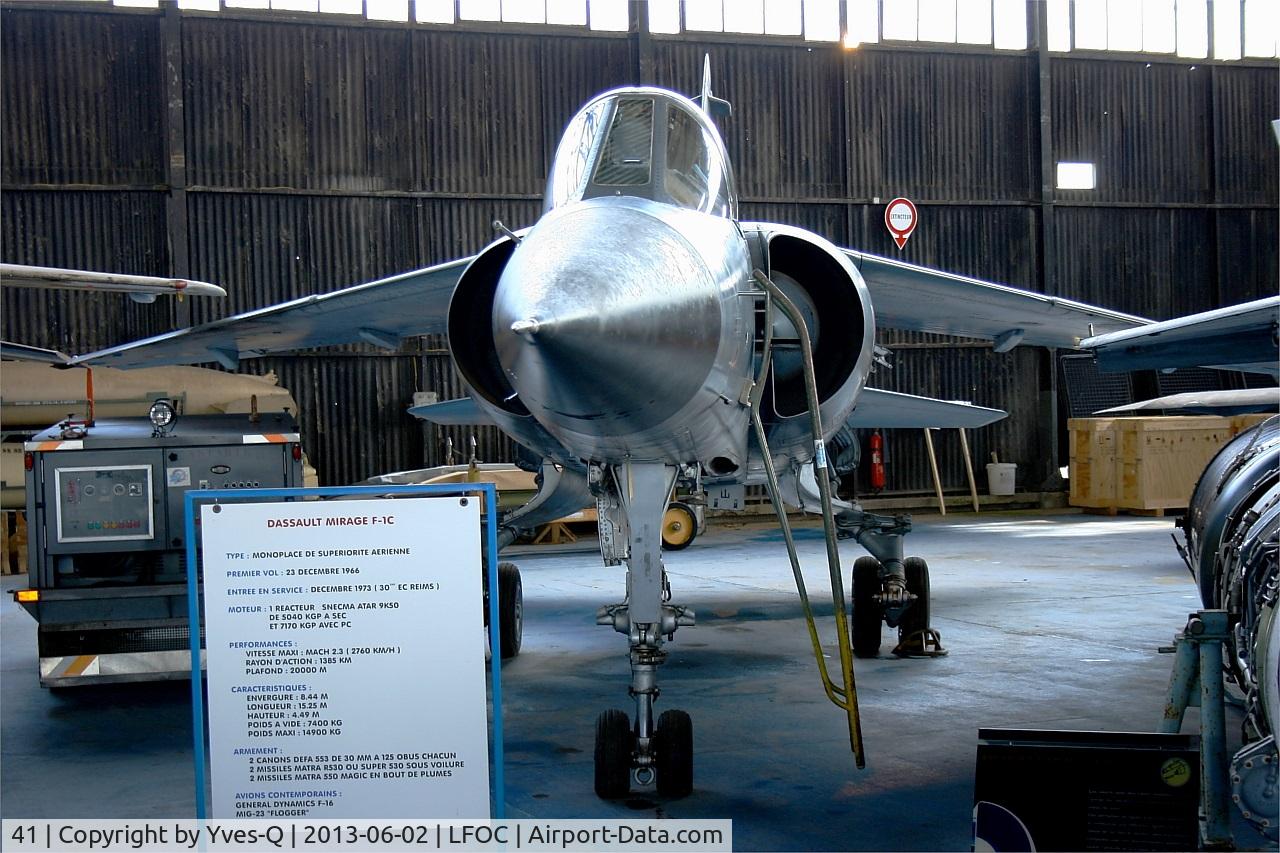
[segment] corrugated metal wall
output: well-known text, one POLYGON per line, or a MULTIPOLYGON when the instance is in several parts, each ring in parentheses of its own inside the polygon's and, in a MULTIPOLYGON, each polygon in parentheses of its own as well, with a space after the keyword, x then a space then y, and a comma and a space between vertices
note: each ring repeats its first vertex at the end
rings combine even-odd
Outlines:
MULTIPOLYGON (((0 10, 1 155, 0 256, 7 261, 205 278, 228 286, 228 301, 140 306, 109 298, 3 291, 4 338, 82 352, 196 322, 473 253, 492 239, 492 219, 518 228, 536 220, 546 170, 563 126, 583 100, 608 88, 638 81, 638 66, 651 68, 652 82, 691 93, 699 88, 703 55, 711 53, 716 92, 735 104, 724 130, 743 196, 743 218, 798 224, 841 244, 984 278, 1053 292, 1160 318, 1253 298, 1276 291, 1277 158, 1267 121, 1280 111, 1273 67, 1053 56, 1049 66, 1053 157, 1097 162, 1100 189, 1041 197, 1039 64, 1035 53, 868 48, 851 52, 829 45, 655 36, 637 67, 639 46, 623 35, 559 29, 489 31, 229 13, 63 8, 47 5, 0 10), (883 227, 883 203, 897 194, 914 198, 920 209, 920 226, 901 253, 883 227), (181 102, 168 100, 165 56, 178 57, 181 102)), ((391 354, 360 346, 245 363, 245 372, 276 371, 300 402, 305 441, 325 483, 349 483, 378 473, 441 462, 447 437, 462 456, 471 430, 425 426, 403 414, 417 389, 454 397, 463 389, 440 340, 422 338, 391 354)), ((1022 349, 1009 356, 943 337, 882 331, 881 341, 895 348, 893 371, 874 375, 875 386, 1007 408, 1011 418, 970 435, 978 468, 994 450, 1038 479, 1051 468, 1049 355, 1022 349)), ((919 433, 890 434, 890 489, 925 489, 929 481, 919 433)), ((964 469, 953 434, 937 437, 945 484, 960 487, 964 469)), ((482 459, 509 459, 516 450, 509 440, 488 428, 476 431, 482 459)))
POLYGON ((158 17, 105 14, 50 14, 9 11, 4 13, 0 60, 3 79, 4 129, 0 150, 4 160, 4 184, 70 184, 159 187, 165 183, 163 118, 158 17))

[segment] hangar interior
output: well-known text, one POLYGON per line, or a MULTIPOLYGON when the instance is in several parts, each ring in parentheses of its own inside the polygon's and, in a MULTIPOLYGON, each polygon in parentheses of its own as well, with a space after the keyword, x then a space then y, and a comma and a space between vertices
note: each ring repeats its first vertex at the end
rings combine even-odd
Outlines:
MULTIPOLYGON (((465 21, 446 26, 222 7, 217 13, 17 2, 5 4, 3 118, 5 126, 2 257, 8 262, 194 278, 228 285, 228 300, 120 307, 111 297, 5 291, 4 339, 71 352, 91 351, 180 327, 469 255, 494 240, 493 219, 518 229, 536 221, 554 146, 571 115, 591 96, 621 85, 644 83, 696 94, 704 55, 710 54, 715 90, 735 104, 722 130, 743 198, 742 217, 800 225, 843 246, 1161 320, 1271 295, 1276 286, 1276 151, 1267 120, 1278 112, 1273 64, 1265 60, 1033 48, 1032 18, 1020 49, 886 40, 846 50, 829 41, 690 31, 668 34, 465 21), (921 224, 900 253, 882 224, 883 204, 897 194, 921 206, 921 224), (1094 162, 1099 177, 1093 190, 1057 189, 1057 162, 1094 162)), ((274 371, 297 398, 304 441, 324 485, 442 463, 445 431, 403 416, 416 390, 451 399, 464 393, 440 340, 415 340, 392 352, 365 345, 243 362, 242 372, 274 371)), ((1024 482, 1042 484, 1066 459, 1050 465, 1057 382, 1048 351, 1021 347, 1008 356, 938 336, 881 333, 895 366, 871 377, 884 388, 1004 408, 1010 417, 974 435, 973 457, 984 462, 992 450, 1025 466, 1024 482)), ((889 435, 888 490, 926 490, 931 486, 921 438, 889 435)), ((515 448, 493 429, 452 433, 459 450, 475 431, 482 461, 511 461, 515 448)), ((943 482, 950 488, 965 482, 958 452, 941 452, 943 482)))
MULTIPOLYGON (((549 168, 565 123, 597 93, 640 84, 697 96, 708 56, 715 94, 733 104, 719 124, 741 197, 741 218, 799 225, 839 246, 1161 321, 1275 295, 1280 277, 1276 10, 1258 0, 1170 0, 1166 3, 998 0, 633 2, 391 2, 180 0, 176 2, 3 2, 0 6, 0 262, 217 282, 228 298, 126 302, 114 295, 3 288, 3 340, 79 354, 475 254, 502 234, 538 221, 549 168), (919 224, 902 248, 884 226, 885 203, 898 196, 916 203, 919 224), (1066 186, 1062 165, 1090 164, 1088 187, 1066 186)), ((570 547, 524 550, 525 646, 508 673, 509 807, 518 816, 733 816, 742 849, 951 849, 969 846, 976 729, 986 726, 1155 731, 1172 658, 1157 653, 1199 605, 1165 518, 1097 518, 1040 508, 1065 505, 1069 417, 1166 393, 1275 386, 1274 380, 1230 370, 1137 371, 1120 383, 1073 368, 1067 351, 1029 345, 998 353, 991 343, 931 333, 879 329, 893 367, 871 372, 868 386, 1007 410, 1009 417, 968 433, 935 433, 937 475, 921 429, 884 429, 886 506, 903 506, 934 489, 967 496, 965 457, 1016 462, 1027 512, 920 518, 911 545, 933 564, 934 622, 953 651, 938 661, 859 660, 872 769, 856 772, 812 671, 780 534, 757 520, 715 519, 703 541, 666 561, 705 619, 673 648, 669 690, 702 721, 694 795, 599 801, 590 795, 591 718, 620 699, 621 649, 589 616, 618 590, 620 574, 570 547)), ((33 684, 34 623, 11 601, 4 601, 3 816, 161 816, 191 811, 184 695, 169 685, 120 685, 55 697, 33 684), (54 784, 82 794, 74 813, 40 804, 29 792, 54 784), (124 751, 106 729, 131 733, 151 747, 124 751)), ((495 426, 439 426, 406 415, 421 391, 443 402, 468 393, 443 336, 417 336, 390 347, 359 343, 212 365, 234 373, 275 374, 296 400, 297 431, 323 486, 476 457, 483 462, 516 462, 520 448, 495 426)), ((799 523, 800 556, 821 563, 821 533, 799 523)), ((1242 848, 1269 843, 1234 812, 1235 838, 1242 848)), ((1228 708, 1230 736, 1239 741, 1240 710, 1228 708)), ((867 493, 865 460, 851 479, 867 493)), ((848 565, 861 550, 841 544, 848 565)))

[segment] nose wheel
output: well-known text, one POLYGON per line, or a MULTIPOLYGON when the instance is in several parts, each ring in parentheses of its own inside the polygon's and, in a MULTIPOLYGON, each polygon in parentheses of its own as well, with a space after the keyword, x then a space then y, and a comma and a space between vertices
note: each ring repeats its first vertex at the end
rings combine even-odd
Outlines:
POLYGON ((615 708, 604 712, 597 718, 594 757, 594 784, 596 795, 604 799, 619 799, 630 792, 633 773, 638 784, 646 785, 656 781, 656 790, 659 796, 673 799, 687 797, 693 790, 693 735, 691 718, 685 711, 669 710, 659 716, 651 738, 638 738, 626 713, 615 708))
POLYGON ((686 712, 678 710, 667 710, 658 717, 653 740, 654 761, 657 774, 657 791, 660 796, 675 798, 684 798, 692 792, 693 782, 693 738, 691 717, 686 712))
POLYGON ((601 713, 597 720, 594 753, 594 786, 597 796, 604 799, 616 799, 625 796, 629 791, 635 739, 627 714, 623 710, 611 709, 601 713))

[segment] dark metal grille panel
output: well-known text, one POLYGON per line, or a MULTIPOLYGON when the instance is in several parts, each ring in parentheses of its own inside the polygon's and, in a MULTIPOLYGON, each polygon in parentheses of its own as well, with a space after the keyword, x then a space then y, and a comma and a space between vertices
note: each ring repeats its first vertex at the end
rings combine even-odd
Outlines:
POLYGON ((192 18, 183 22, 183 44, 189 175, 191 184, 235 188, 268 187, 309 188, 353 192, 414 189, 417 157, 405 155, 423 149, 412 101, 419 87, 412 84, 409 31, 192 18))
POLYGON ((213 193, 192 195, 189 200, 191 275, 220 283, 229 291, 226 300, 204 300, 194 306, 197 323, 307 295, 325 292, 423 266, 420 210, 414 199, 213 193), (227 239, 232 235, 243 235, 244 239, 227 239))
MULTIPOLYGON (((1274 207, 1270 209, 1241 210, 1225 209, 1216 211, 1217 258, 1218 262, 1217 277, 1219 292, 1218 305, 1230 305, 1276 295, 1280 287, 1280 253, 1276 250, 1280 239, 1280 215, 1274 207)), ((1273 152, 1280 149, 1273 145, 1273 152)))
POLYGON ((436 32, 416 32, 412 79, 417 81, 421 103, 421 188, 434 192, 463 193, 542 194, 549 155, 543 133, 530 131, 543 125, 541 41, 538 37, 436 32))
POLYGON ((918 227, 904 248, 899 250, 884 225, 884 204, 858 206, 860 234, 853 245, 870 253, 1022 288, 1038 289, 1039 263, 1037 256, 1038 219, 1035 209, 1025 206, 958 205, 918 205, 918 227))
POLYGON ((1230 374, 1206 368, 1183 368, 1167 373, 1159 371, 1155 372, 1157 392, 1161 396, 1183 393, 1227 389, 1230 374))
MULTIPOLYGON (((126 629, 41 631, 39 635, 39 653, 41 657, 70 656, 84 654, 104 654, 186 650, 190 648, 189 631, 187 625, 126 629)), ((202 624, 200 630, 201 647, 204 646, 205 632, 202 624)))
POLYGON ((1101 410, 1134 402, 1131 375, 1126 373, 1102 373, 1091 355, 1065 355, 1060 358, 1063 382, 1062 387, 1066 397, 1069 418, 1086 418, 1101 410))
POLYGON ((849 241, 849 209, 847 205, 833 204, 773 202, 757 202, 743 202, 740 207, 740 217, 746 221, 770 222, 802 227, 831 241, 838 246, 848 245, 849 241))

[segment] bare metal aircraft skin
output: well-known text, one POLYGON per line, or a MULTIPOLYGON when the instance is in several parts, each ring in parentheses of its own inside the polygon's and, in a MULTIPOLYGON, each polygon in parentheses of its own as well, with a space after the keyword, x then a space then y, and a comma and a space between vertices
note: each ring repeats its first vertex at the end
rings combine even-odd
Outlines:
MULTIPOLYGON (((597 725, 596 790, 603 796, 621 796, 632 781, 657 782, 659 793, 681 797, 692 788, 692 732, 687 715, 671 710, 654 719, 663 646, 694 614, 673 602, 660 548, 663 513, 678 481, 696 484, 774 482, 787 502, 812 510, 829 501, 824 441, 845 423, 904 426, 977 426, 1005 415, 997 410, 864 388, 882 353, 874 344, 878 318, 896 327, 990 339, 1001 352, 1021 344, 1075 347, 1083 337, 1142 325, 1142 318, 842 249, 814 234, 788 225, 740 221, 734 178, 723 143, 707 109, 716 103, 705 81, 702 104, 661 88, 620 88, 589 101, 570 122, 554 157, 542 219, 519 234, 508 230, 476 256, 81 356, 75 361, 119 366, 216 361, 226 366, 266 353, 361 340, 392 348, 404 336, 447 332, 453 357, 471 390, 471 399, 441 404, 439 419, 491 421, 544 458, 542 490, 530 504, 503 520, 505 542, 518 530, 594 503, 599 511, 602 558, 628 567, 625 599, 601 609, 596 618, 628 637, 635 713, 605 711, 597 725)), ((873 553, 875 650, 882 618, 894 626, 919 598, 909 587, 901 539, 910 524, 839 505, 845 530, 873 553)), ((847 660, 845 684, 827 691, 840 707, 857 706, 847 660)), ((866 609, 855 608, 855 630, 866 640, 866 609)), ((855 711, 850 711, 851 742, 862 763, 855 711)), ((833 592, 843 595, 832 537, 833 592)))

